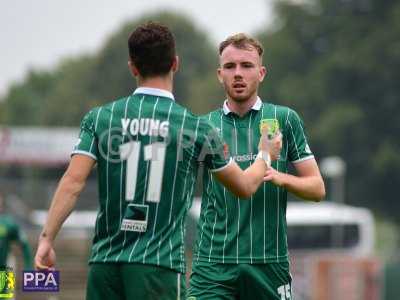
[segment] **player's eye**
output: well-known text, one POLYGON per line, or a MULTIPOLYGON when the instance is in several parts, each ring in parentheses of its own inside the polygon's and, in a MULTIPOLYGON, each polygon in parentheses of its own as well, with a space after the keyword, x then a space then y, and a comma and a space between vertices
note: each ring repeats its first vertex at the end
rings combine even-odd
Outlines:
POLYGON ((235 67, 235 64, 231 63, 227 63, 229 64, 225 64, 224 67, 223 65, 224 69, 231 69, 235 67))
POLYGON ((244 63, 243 62, 242 67, 247 68, 253 68, 254 66, 254 64, 250 63, 244 63))

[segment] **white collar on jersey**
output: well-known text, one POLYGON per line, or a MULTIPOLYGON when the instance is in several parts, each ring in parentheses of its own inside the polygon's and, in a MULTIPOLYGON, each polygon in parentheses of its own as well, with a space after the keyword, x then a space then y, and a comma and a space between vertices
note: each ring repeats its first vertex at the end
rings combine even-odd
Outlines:
POLYGON ((146 94, 155 96, 164 97, 171 98, 169 99, 175 100, 175 99, 172 93, 166 90, 156 88, 142 87, 138 87, 134 92, 133 94, 146 94))
MULTIPOLYGON (((257 99, 253 106, 252 105, 251 110, 255 110, 258 111, 260 110, 262 106, 262 102, 260 98, 257 95, 257 99)), ((228 106, 228 100, 225 100, 223 106, 223 111, 225 115, 227 115, 231 112, 232 112, 228 106)))

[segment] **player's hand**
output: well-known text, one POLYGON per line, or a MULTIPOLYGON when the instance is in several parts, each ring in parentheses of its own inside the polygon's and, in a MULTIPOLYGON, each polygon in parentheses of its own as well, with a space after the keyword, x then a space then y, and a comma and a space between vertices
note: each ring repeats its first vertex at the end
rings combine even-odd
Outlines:
POLYGON ((279 159, 281 148, 282 150, 282 135, 280 132, 271 139, 268 137, 268 133, 267 129, 262 131, 262 134, 260 138, 259 146, 259 150, 269 152, 272 161, 279 159))
POLYGON ((49 240, 45 239, 40 239, 39 242, 38 248, 34 259, 35 269, 40 270, 50 270, 54 269, 56 259, 56 255, 52 244, 49 240))
POLYGON ((280 187, 282 187, 284 184, 284 178, 285 174, 280 172, 279 172, 272 167, 269 167, 266 172, 264 176, 264 182, 271 182, 276 185, 280 187))

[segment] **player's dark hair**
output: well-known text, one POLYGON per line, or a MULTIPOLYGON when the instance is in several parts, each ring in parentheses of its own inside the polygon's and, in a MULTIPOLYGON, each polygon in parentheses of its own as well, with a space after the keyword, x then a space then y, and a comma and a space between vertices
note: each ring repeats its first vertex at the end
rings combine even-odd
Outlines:
POLYGON ((176 54, 175 45, 175 40, 173 35, 169 28, 163 25, 153 22, 149 22, 136 28, 131 34, 128 41, 129 53, 130 59, 134 64, 143 78, 154 76, 161 76, 166 75, 170 71, 176 54))
POLYGON ((232 45, 237 48, 240 49, 249 49, 253 46, 257 51, 260 57, 262 57, 264 51, 262 46, 260 42, 257 40, 250 37, 243 33, 239 33, 234 35, 230 36, 225 40, 220 43, 219 50, 219 54, 221 55, 224 49, 230 45, 232 45))

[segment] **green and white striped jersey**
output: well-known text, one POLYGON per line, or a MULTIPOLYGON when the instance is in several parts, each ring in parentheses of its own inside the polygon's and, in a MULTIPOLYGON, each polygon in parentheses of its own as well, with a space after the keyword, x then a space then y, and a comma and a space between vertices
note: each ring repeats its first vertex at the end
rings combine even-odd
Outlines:
POLYGON ((167 91, 148 88, 139 88, 130 96, 91 110, 83 119, 79 139, 72 154, 88 155, 97 161, 98 171, 99 209, 95 227, 95 234, 89 263, 104 262, 142 263, 166 267, 181 272, 185 272, 184 251, 185 218, 188 209, 191 205, 199 161, 203 161, 207 168, 213 171, 225 167, 228 163, 223 154, 223 143, 215 129, 208 121, 194 115, 174 101, 173 95, 167 91))
MULTIPOLYGON (((227 190, 211 176, 210 172, 205 170, 204 174, 201 212, 197 235, 194 259, 201 262, 237 263, 259 263, 288 262, 286 216, 287 198, 287 191, 270 183, 264 183, 251 198, 244 201, 235 196, 227 190)), ((259 124, 262 119, 277 119, 283 136, 283 145, 279 160, 272 163, 272 167, 281 172, 287 173, 289 162, 296 163, 313 157, 307 142, 302 121, 296 113, 289 108, 268 103, 264 103, 258 98, 253 107, 245 116, 241 117, 230 111, 226 103, 222 109, 215 110, 207 115, 208 119, 216 126, 224 140, 228 145, 230 154, 243 170, 253 163, 258 152, 258 144, 260 136, 259 124)))

